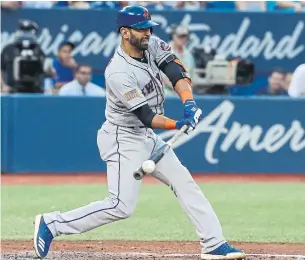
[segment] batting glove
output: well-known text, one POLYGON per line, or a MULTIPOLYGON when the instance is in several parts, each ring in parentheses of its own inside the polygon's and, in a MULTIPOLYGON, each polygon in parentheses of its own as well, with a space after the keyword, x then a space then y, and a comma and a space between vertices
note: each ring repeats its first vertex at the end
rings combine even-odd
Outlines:
POLYGON ((186 131, 187 134, 194 130, 197 124, 201 121, 202 117, 202 111, 201 109, 197 109, 197 110, 194 114, 192 118, 185 119, 185 118, 181 120, 176 122, 176 128, 179 129, 180 129, 185 125, 189 126, 187 130, 186 131))
POLYGON ((199 109, 194 100, 186 100, 184 104, 184 118, 190 118, 194 117, 194 115, 198 109, 199 109))

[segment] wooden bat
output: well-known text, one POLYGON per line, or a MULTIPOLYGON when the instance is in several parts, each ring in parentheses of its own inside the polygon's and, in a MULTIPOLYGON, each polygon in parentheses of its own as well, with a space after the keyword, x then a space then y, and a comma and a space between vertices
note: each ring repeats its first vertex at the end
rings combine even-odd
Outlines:
MULTIPOLYGON (((179 137, 183 135, 188 128, 187 124, 186 126, 185 124, 175 135, 162 146, 156 151, 147 159, 150 160, 154 161, 155 164, 162 159, 164 155, 173 145, 179 137)), ((135 171, 133 175, 136 180, 140 180, 148 173, 145 173, 141 166, 140 168, 135 171)))

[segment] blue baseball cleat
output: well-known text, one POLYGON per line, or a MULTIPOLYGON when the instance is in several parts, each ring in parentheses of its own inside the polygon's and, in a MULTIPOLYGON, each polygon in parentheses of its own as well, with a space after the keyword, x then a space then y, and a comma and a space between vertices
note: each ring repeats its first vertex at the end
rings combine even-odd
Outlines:
POLYGON ((39 258, 44 258, 48 253, 50 246, 51 243, 54 237, 53 236, 51 232, 47 226, 42 215, 37 215, 35 219, 35 223, 34 240, 34 247, 36 254, 39 258))
POLYGON ((237 260, 244 259, 246 258, 246 254, 243 252, 232 247, 227 243, 225 243, 223 244, 214 250, 208 253, 201 253, 201 259, 206 260, 237 260))

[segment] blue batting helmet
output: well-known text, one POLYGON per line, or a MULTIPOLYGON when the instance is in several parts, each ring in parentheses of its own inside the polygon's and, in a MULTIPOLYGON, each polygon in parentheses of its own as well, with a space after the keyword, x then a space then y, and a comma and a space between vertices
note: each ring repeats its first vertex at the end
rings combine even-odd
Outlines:
POLYGON ((154 26, 159 25, 158 23, 152 21, 151 18, 149 11, 144 7, 135 5, 131 6, 127 6, 121 9, 118 14, 116 24, 118 33, 121 27, 128 27, 132 28, 141 29, 150 28, 154 26))

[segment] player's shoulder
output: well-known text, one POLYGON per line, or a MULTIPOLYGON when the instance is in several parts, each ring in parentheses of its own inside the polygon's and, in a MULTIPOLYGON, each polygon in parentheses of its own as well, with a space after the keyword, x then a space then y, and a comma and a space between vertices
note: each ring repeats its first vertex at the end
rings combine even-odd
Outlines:
POLYGON ((158 50, 167 51, 171 51, 171 48, 169 44, 162 39, 154 35, 150 37, 149 46, 149 51, 153 52, 157 52, 158 50))
POLYGON ((125 56, 122 52, 118 50, 114 55, 110 61, 105 71, 105 81, 109 83, 123 83, 127 81, 131 82, 135 82, 136 81, 136 77, 134 73, 130 68, 130 64, 125 56))
POLYGON ((110 77, 111 75, 120 73, 126 73, 126 61, 122 55, 119 55, 118 50, 113 56, 108 63, 108 64, 105 71, 105 77, 106 79, 110 77))

